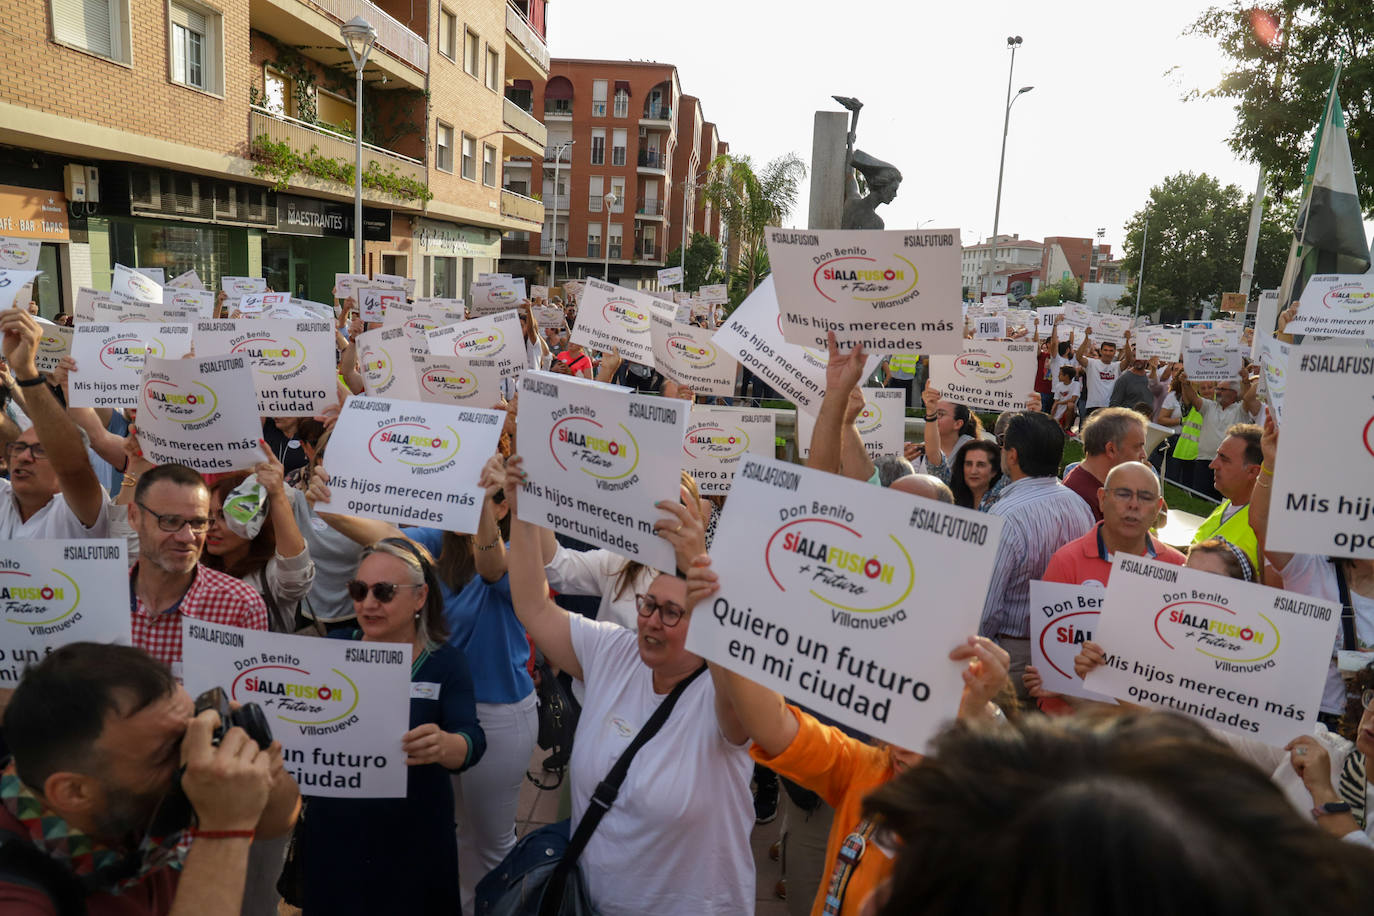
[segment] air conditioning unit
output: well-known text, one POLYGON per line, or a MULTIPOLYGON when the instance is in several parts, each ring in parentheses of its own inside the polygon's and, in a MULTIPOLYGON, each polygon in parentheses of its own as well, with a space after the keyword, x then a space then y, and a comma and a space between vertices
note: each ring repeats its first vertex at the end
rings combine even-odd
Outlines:
POLYGON ((74 163, 69 163, 65 170, 65 191, 69 202, 87 202, 86 166, 74 163))

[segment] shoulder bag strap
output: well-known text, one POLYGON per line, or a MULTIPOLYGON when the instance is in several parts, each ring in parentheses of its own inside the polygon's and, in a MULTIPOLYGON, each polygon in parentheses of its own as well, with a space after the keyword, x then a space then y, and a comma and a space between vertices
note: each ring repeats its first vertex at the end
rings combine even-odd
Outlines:
POLYGON ((1337 581, 1340 602, 1342 607, 1341 612, 1341 618, 1343 637, 1343 645, 1346 650, 1354 650, 1358 648, 1356 639, 1353 600, 1342 561, 1336 557, 1331 560, 1333 565, 1337 581))

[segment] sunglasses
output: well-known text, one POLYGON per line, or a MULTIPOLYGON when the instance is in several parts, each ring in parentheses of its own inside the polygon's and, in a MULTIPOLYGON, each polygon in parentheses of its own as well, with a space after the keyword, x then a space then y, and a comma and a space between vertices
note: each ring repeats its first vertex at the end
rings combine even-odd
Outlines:
POLYGON ((394 599, 399 588, 420 588, 420 584, 399 584, 387 582, 379 582, 370 584, 354 579, 347 582, 347 591, 351 599, 357 602, 364 601, 369 592, 377 601, 384 604, 394 599))

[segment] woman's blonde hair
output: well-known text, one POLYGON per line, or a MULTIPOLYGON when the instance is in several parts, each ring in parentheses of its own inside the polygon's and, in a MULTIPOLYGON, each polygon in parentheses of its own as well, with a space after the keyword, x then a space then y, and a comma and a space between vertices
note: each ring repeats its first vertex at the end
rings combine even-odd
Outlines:
POLYGON ((427 589, 425 605, 415 618, 416 633, 424 645, 438 645, 446 641, 449 635, 443 612, 443 598, 435 568, 434 559, 424 547, 403 537, 388 537, 375 542, 363 550, 359 558, 359 566, 369 556, 380 553, 394 557, 406 565, 410 572, 411 585, 425 585, 427 589))

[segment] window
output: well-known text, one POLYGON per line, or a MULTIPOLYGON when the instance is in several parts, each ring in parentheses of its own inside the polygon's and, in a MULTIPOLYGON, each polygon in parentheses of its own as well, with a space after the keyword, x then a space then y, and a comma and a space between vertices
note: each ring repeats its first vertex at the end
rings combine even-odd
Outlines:
POLYGON ((483 174, 482 181, 486 185, 494 188, 497 184, 497 167, 496 148, 488 144, 483 144, 483 174))
POLYGON ((601 212, 604 193, 604 180, 603 176, 590 176, 588 185, 589 191, 588 208, 590 212, 597 213, 601 212))
POLYGON ((316 115, 317 121, 336 128, 343 132, 351 134, 356 114, 355 102, 325 90, 317 90, 316 95, 317 110, 316 115))
POLYGON ((220 17, 213 12, 190 4, 172 3, 169 8, 169 48, 171 81, 208 92, 220 92, 219 72, 221 55, 219 39, 220 17))
POLYGON ((438 49, 441 54, 451 60, 455 60, 457 33, 457 19, 455 14, 441 6, 439 20, 438 49))
POLYGON ((457 296, 457 257, 434 256, 432 260, 429 276, 430 280, 429 289, 429 295, 436 297, 453 298, 457 296))
POLYGON ((607 98, 608 81, 604 80, 593 80, 593 88, 592 117, 605 117, 607 112, 606 104, 607 98))
POLYGON ((55 40, 100 56, 127 63, 129 42, 127 34, 128 12, 127 0, 50 0, 52 9, 53 35, 55 40))
POLYGON ((499 92, 504 82, 500 64, 500 57, 497 51, 488 45, 486 53, 486 84, 489 89, 499 92))
POLYGON ((627 133, 626 129, 614 129, 613 134, 612 157, 612 165, 618 166, 622 166, 626 164, 626 155, 627 133))
POLYGON ((478 34, 469 29, 465 29, 464 68, 468 74, 476 78, 480 78, 481 56, 481 44, 478 34))
POLYGON ((611 223, 609 227, 609 233, 607 243, 607 252, 609 257, 618 259, 622 257, 622 225, 617 223, 611 223))
POLYGON ((616 197, 615 203, 611 205, 611 212, 620 213, 624 212, 625 204, 625 183, 623 178, 618 178, 612 177, 610 183, 610 190, 616 197))
POLYGON ((624 118, 628 117, 629 94, 624 88, 616 90, 614 97, 614 117, 619 118, 624 118))
POLYGON ((587 250, 587 257, 592 258, 601 257, 601 239, 602 227, 600 223, 588 223, 587 250))
POLYGON ((476 180, 476 143, 475 138, 467 134, 462 134, 462 177, 471 180, 476 180))
POLYGON ((606 138, 604 129, 594 128, 592 131, 590 161, 592 165, 603 165, 605 162, 605 144, 606 138))
POLYGON ((649 260, 657 260, 656 235, 656 228, 652 225, 645 225, 643 232, 641 246, 641 258, 649 260))
POLYGON ((452 173, 453 169, 453 149, 454 127, 437 121, 436 140, 435 167, 439 170, 452 173))
POLYGON ((268 110, 280 115, 295 117, 294 85, 293 81, 276 71, 266 68, 264 72, 265 106, 268 110))

